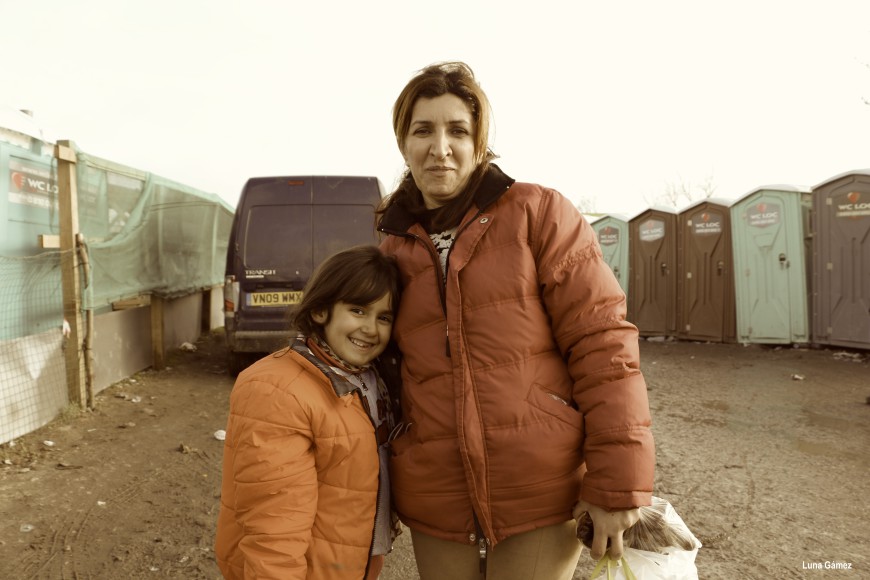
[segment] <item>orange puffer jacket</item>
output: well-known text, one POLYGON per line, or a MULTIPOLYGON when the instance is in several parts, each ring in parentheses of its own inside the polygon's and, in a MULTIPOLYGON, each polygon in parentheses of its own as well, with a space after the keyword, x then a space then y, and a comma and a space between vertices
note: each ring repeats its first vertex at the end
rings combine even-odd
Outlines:
POLYGON ((259 361, 241 373, 232 391, 223 462, 223 481, 215 551, 218 564, 226 579, 300 579, 363 580, 372 541, 378 486, 379 459, 373 426, 356 392, 339 397, 325 374, 298 353, 286 349, 259 361))
POLYGON ((437 253, 425 230, 397 203, 388 208, 378 228, 389 235, 382 243, 383 253, 397 257, 405 289, 392 334, 403 355, 402 409, 407 431, 392 443, 391 488, 400 519, 409 527, 443 539, 475 543, 475 515, 488 539, 494 544, 514 534, 569 520, 578 498, 613 510, 650 505, 654 473, 654 447, 645 381, 639 370, 638 329, 626 321, 625 296, 602 255, 592 229, 568 200, 552 189, 512 181, 494 165, 475 197, 476 203, 456 232, 444 283, 437 253))

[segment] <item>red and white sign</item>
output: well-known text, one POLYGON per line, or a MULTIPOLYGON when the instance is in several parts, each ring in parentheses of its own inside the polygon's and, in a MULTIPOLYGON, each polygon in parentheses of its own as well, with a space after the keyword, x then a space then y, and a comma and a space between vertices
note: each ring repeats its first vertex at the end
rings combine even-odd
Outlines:
POLYGON ((11 157, 9 161, 9 171, 10 179, 8 193, 9 202, 47 209, 57 208, 57 202, 58 186, 49 166, 30 161, 11 157))
POLYGON ((779 224, 782 218, 782 207, 778 204, 761 202, 751 207, 746 212, 747 225, 751 227, 762 228, 779 224))
POLYGON ((619 243, 619 229, 611 226, 606 226, 597 231, 600 246, 607 246, 614 245, 619 243))
POLYGON ((703 212, 692 217, 692 233, 696 235, 709 235, 720 234, 722 231, 722 216, 714 212, 703 212))
POLYGON ((833 204, 835 209, 835 217, 855 218, 860 217, 870 216, 870 195, 868 195, 853 191, 838 197, 833 200, 833 204))
POLYGON ((647 242, 657 241, 665 236, 665 224, 663 220, 653 219, 649 219, 641 224, 639 228, 639 237, 640 241, 647 242))

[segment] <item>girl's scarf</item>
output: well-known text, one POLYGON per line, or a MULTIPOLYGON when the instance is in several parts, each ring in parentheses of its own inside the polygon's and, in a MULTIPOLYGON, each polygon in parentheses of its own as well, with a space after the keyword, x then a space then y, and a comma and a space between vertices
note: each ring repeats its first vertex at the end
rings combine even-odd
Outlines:
MULTIPOLYGON (((388 389, 372 364, 359 366, 350 364, 338 357, 325 341, 315 336, 306 337, 300 334, 292 348, 304 356, 304 349, 320 364, 318 365, 330 380, 336 393, 341 396, 354 390, 357 386, 339 372, 329 372, 331 368, 355 376, 361 381, 360 374, 372 369, 377 384, 371 387, 377 389, 377 416, 381 418, 381 423, 376 426, 376 435, 379 445, 388 441, 389 435, 396 423, 392 402, 388 389)), ((369 407, 368 398, 364 394, 360 398, 366 412, 372 417, 376 416, 369 407)))
POLYGON ((306 344, 313 353, 316 356, 331 366, 334 366, 351 374, 359 374, 367 370, 372 366, 368 364, 360 366, 351 364, 339 357, 327 343, 318 336, 314 335, 307 339, 306 344))

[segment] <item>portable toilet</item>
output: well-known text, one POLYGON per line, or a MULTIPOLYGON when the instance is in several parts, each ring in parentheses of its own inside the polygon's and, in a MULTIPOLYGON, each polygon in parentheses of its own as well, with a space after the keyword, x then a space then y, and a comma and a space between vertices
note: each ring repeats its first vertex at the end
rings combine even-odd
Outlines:
POLYGON ((629 219, 629 238, 630 248, 629 257, 630 291, 628 295, 628 320, 637 326, 641 336, 675 336, 677 329, 677 304, 676 300, 677 274, 677 242, 678 232, 676 211, 671 208, 654 206, 629 219))
POLYGON ((812 196, 814 227, 812 246, 813 259, 812 288, 812 334, 814 343, 866 349, 870 348, 870 168, 837 175, 813 187, 812 196))
POLYGON ((730 206, 734 258, 737 341, 744 343, 808 343, 811 339, 808 298, 811 255, 809 221, 812 197, 809 189, 788 185, 769 185, 753 189, 730 206))
POLYGON ((714 342, 734 342, 736 338, 736 307, 734 293, 734 278, 729 201, 708 198, 690 205, 678 213, 679 236, 677 253, 678 261, 677 292, 678 314, 678 338, 714 342))
POLYGON ((629 242, 628 221, 626 217, 619 214, 608 214, 591 223, 595 232, 605 261, 610 266, 624 293, 628 296, 629 292, 629 242))

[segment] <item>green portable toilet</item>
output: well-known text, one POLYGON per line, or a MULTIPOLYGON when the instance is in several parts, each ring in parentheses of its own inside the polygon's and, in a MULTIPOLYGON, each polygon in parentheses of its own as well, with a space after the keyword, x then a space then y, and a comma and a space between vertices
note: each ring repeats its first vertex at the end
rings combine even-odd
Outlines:
POLYGON ((802 344, 811 340, 808 309, 808 289, 810 270, 810 241, 809 220, 812 196, 809 189, 788 185, 769 185, 756 188, 734 202, 730 207, 734 258, 737 341, 743 343, 802 344))
POLYGON ((870 168, 840 174, 817 185, 812 189, 813 218, 812 329, 813 343, 870 349, 870 168))
POLYGON ((626 217, 618 214, 609 214, 593 221, 592 226, 595 232, 605 260, 613 271, 624 293, 629 295, 629 239, 628 222, 626 217))
POLYGON ((678 228, 676 211, 670 207, 652 206, 629 220, 630 251, 629 256, 630 285, 631 291, 628 295, 628 320, 637 326, 641 336, 650 337, 675 336, 677 329, 677 248, 678 228))
POLYGON ((736 325, 734 289, 734 268, 729 205, 728 201, 709 198, 685 207, 678 215, 678 274, 677 278, 678 338, 711 342, 736 342, 736 325))

